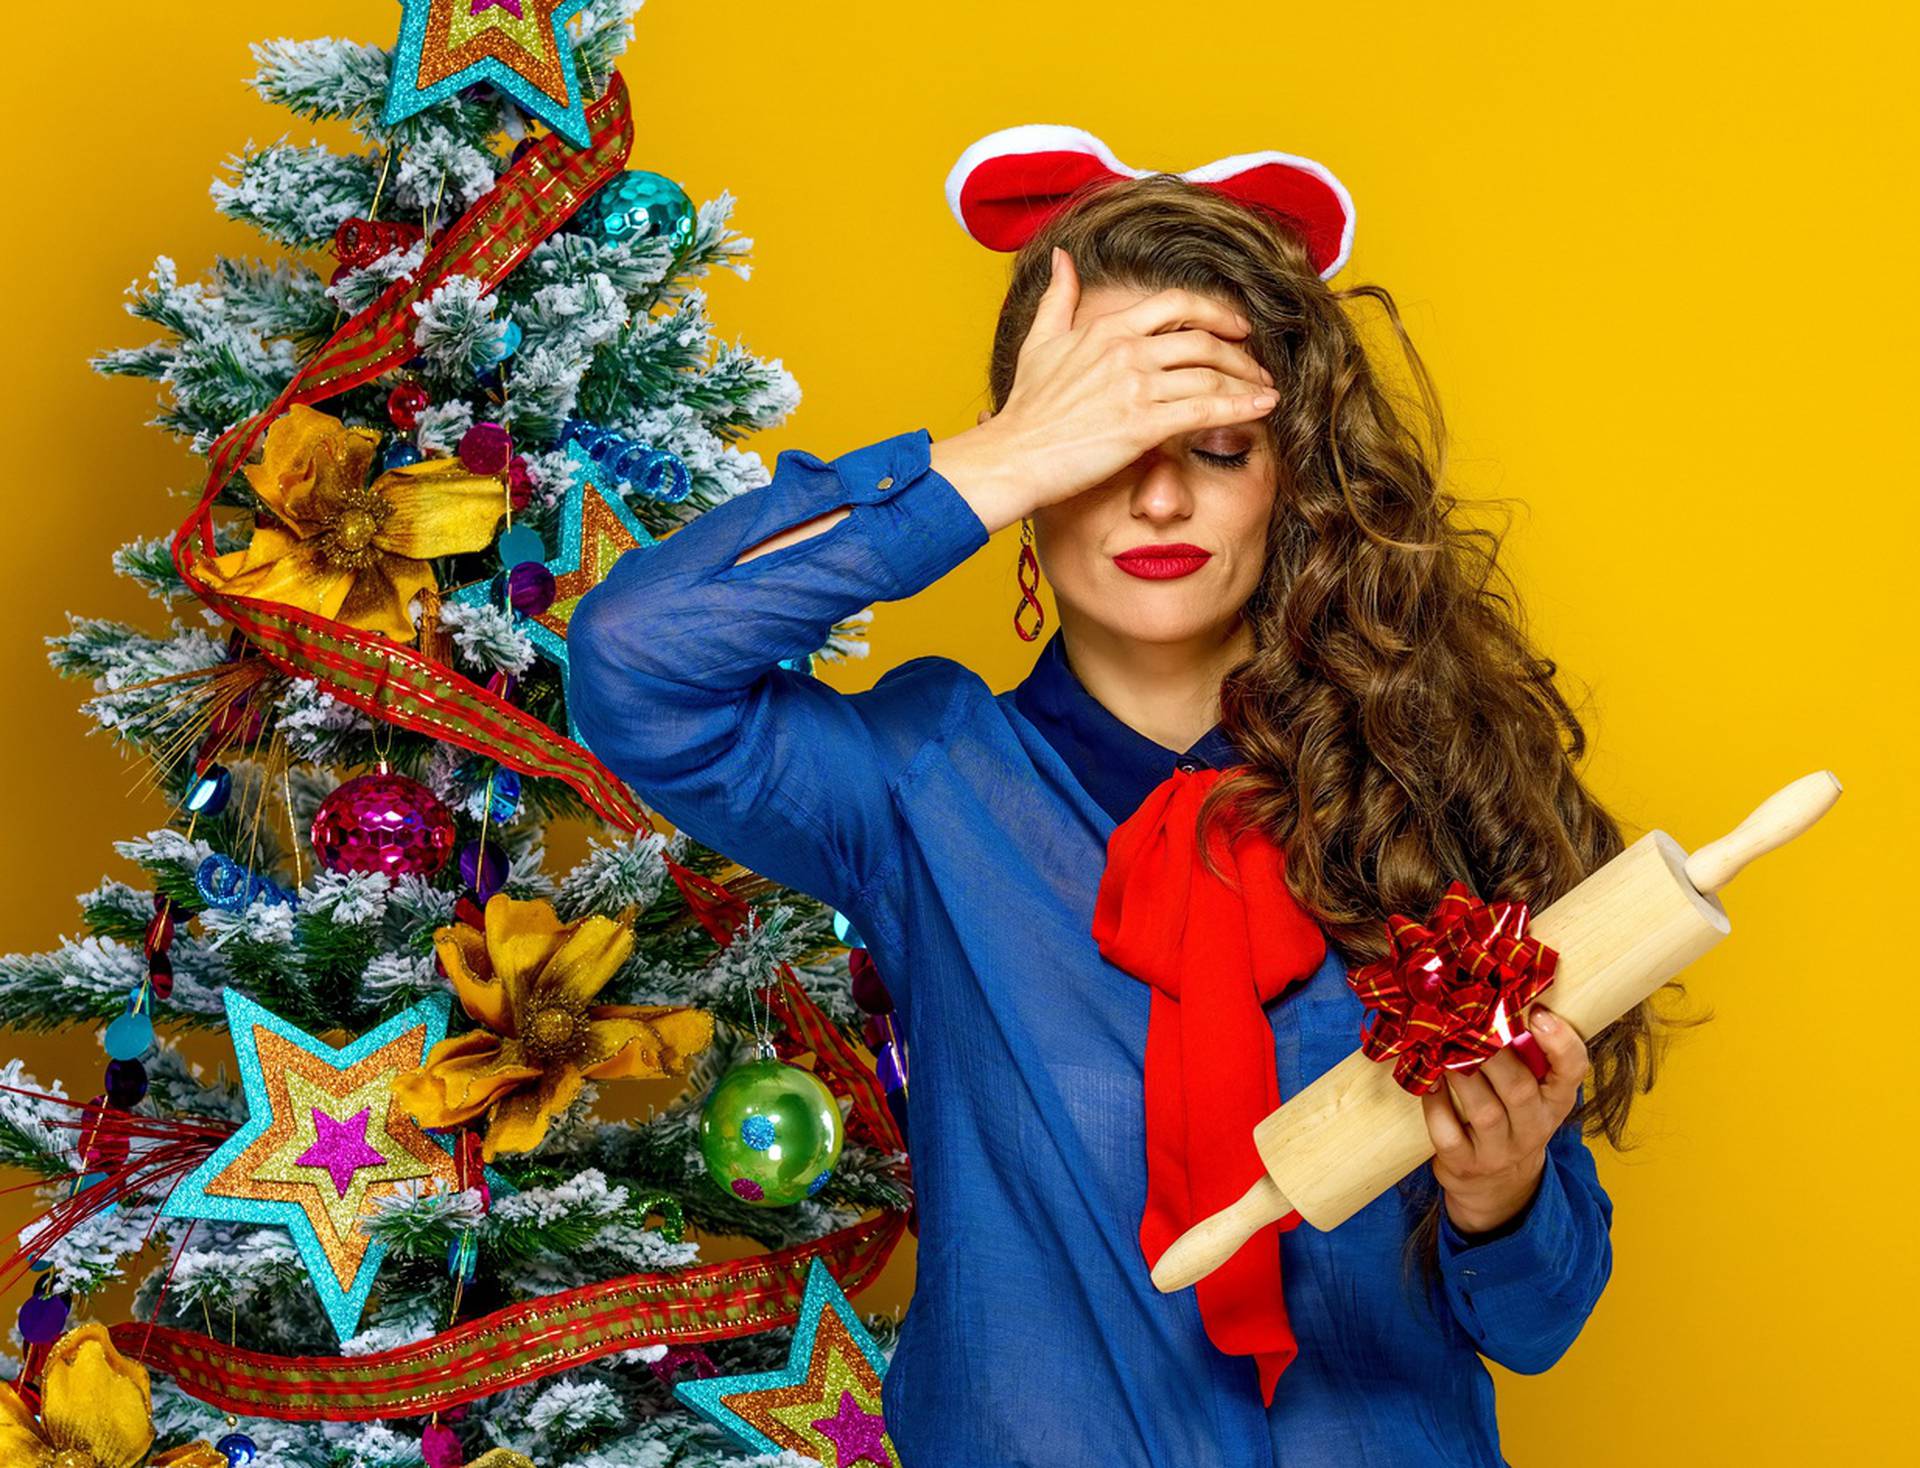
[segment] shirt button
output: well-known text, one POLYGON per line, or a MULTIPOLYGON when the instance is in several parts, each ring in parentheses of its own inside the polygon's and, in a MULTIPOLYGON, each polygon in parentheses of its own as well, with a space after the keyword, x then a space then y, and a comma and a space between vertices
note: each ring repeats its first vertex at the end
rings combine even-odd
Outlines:
POLYGON ((894 477, 889 475, 882 478, 878 481, 877 488, 883 490, 890 488, 894 482, 894 477))
POLYGON ((1176 768, 1180 770, 1190 772, 1195 771, 1198 767, 1198 762, 1192 759, 1183 757, 1176 762, 1176 768))

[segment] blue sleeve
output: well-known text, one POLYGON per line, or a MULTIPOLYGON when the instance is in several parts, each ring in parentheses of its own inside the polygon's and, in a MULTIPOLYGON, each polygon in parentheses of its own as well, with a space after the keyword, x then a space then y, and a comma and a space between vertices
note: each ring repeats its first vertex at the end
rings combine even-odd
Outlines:
POLYGON ((796 449, 780 453, 771 482, 714 507, 652 545, 629 550, 576 608, 569 631, 570 711, 587 746, 648 803, 696 840, 774 881, 804 891, 850 915, 887 857, 894 834, 889 779, 933 731, 938 687, 897 667, 866 692, 843 695, 808 673, 778 665, 821 649, 834 625, 876 601, 905 599, 932 583, 988 542, 988 529, 951 483, 930 467, 931 436, 923 429, 894 436, 827 461, 796 449), (851 512, 831 529, 735 565, 737 555, 766 539, 843 505, 851 512))
POLYGON ((1561 1357, 1580 1331, 1603 1290, 1611 1272, 1611 1201, 1598 1179, 1594 1159, 1577 1125, 1569 1120, 1550 1138, 1537 1192, 1520 1214, 1498 1229, 1471 1242, 1454 1227, 1442 1206, 1437 1254, 1446 1297, 1481 1354, 1514 1371, 1529 1374, 1545 1371, 1561 1357))

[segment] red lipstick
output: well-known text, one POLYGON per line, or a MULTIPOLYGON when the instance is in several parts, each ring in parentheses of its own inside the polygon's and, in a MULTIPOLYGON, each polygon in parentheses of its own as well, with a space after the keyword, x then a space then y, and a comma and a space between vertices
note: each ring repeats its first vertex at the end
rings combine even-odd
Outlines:
POLYGON ((1129 574, 1146 579, 1170 579, 1186 575, 1198 570, 1210 559, 1211 553, 1189 543, 1169 543, 1136 547, 1113 556, 1115 564, 1129 574))

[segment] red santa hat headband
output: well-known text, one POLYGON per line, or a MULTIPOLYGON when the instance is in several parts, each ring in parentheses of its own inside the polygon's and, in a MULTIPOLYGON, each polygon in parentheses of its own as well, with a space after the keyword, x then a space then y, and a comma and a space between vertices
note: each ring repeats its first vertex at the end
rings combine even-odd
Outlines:
MULTIPOLYGON (((946 196, 956 218, 972 237, 992 250, 1010 252, 1019 249, 1086 181, 1104 177, 1143 177, 1158 170, 1138 169, 1120 162, 1102 141, 1079 127, 1029 123, 996 131, 971 144, 960 156, 946 179, 946 196)), ((1273 150, 1230 156, 1183 171, 1177 176, 1288 217, 1303 235, 1320 278, 1326 280, 1343 267, 1351 251, 1355 214, 1350 194, 1329 169, 1310 159, 1273 150)))

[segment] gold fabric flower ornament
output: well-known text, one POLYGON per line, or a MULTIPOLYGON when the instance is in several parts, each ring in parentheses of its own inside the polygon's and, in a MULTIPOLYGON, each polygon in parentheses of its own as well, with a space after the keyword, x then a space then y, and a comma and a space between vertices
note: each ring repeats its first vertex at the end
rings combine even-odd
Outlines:
POLYGON ((277 524, 259 523, 247 548, 212 559, 199 572, 210 587, 234 595, 283 603, 410 643, 417 636, 409 605, 421 592, 438 590, 430 557, 483 550, 493 542, 495 525, 506 509, 506 494, 498 477, 472 475, 455 459, 433 459, 389 470, 368 482, 380 435, 297 403, 268 429, 261 462, 243 468, 250 486, 277 524))
POLYGON ((531 1150, 545 1137, 551 1120, 576 1098, 586 1078, 658 1078, 685 1074, 690 1060, 713 1040, 713 1016, 693 1007, 594 1005, 590 1003, 630 956, 635 941, 630 927, 597 914, 564 925, 547 901, 520 901, 499 893, 486 904, 484 931, 463 923, 435 930, 435 949, 464 1009, 482 1028, 435 1045, 422 1067, 396 1081, 393 1093, 424 1127, 449 1128, 487 1113, 483 1157, 531 1150))
MULTIPOLYGON (((9 1468, 133 1468, 145 1461, 154 1436, 149 1375, 143 1366, 119 1354, 103 1325, 89 1322, 66 1333, 50 1350, 43 1375, 41 1412, 38 1421, 11 1386, 0 1382, 0 1463, 9 1468)), ((199 1441, 161 1454, 152 1461, 152 1468, 226 1468, 226 1457, 208 1444, 199 1441)))

